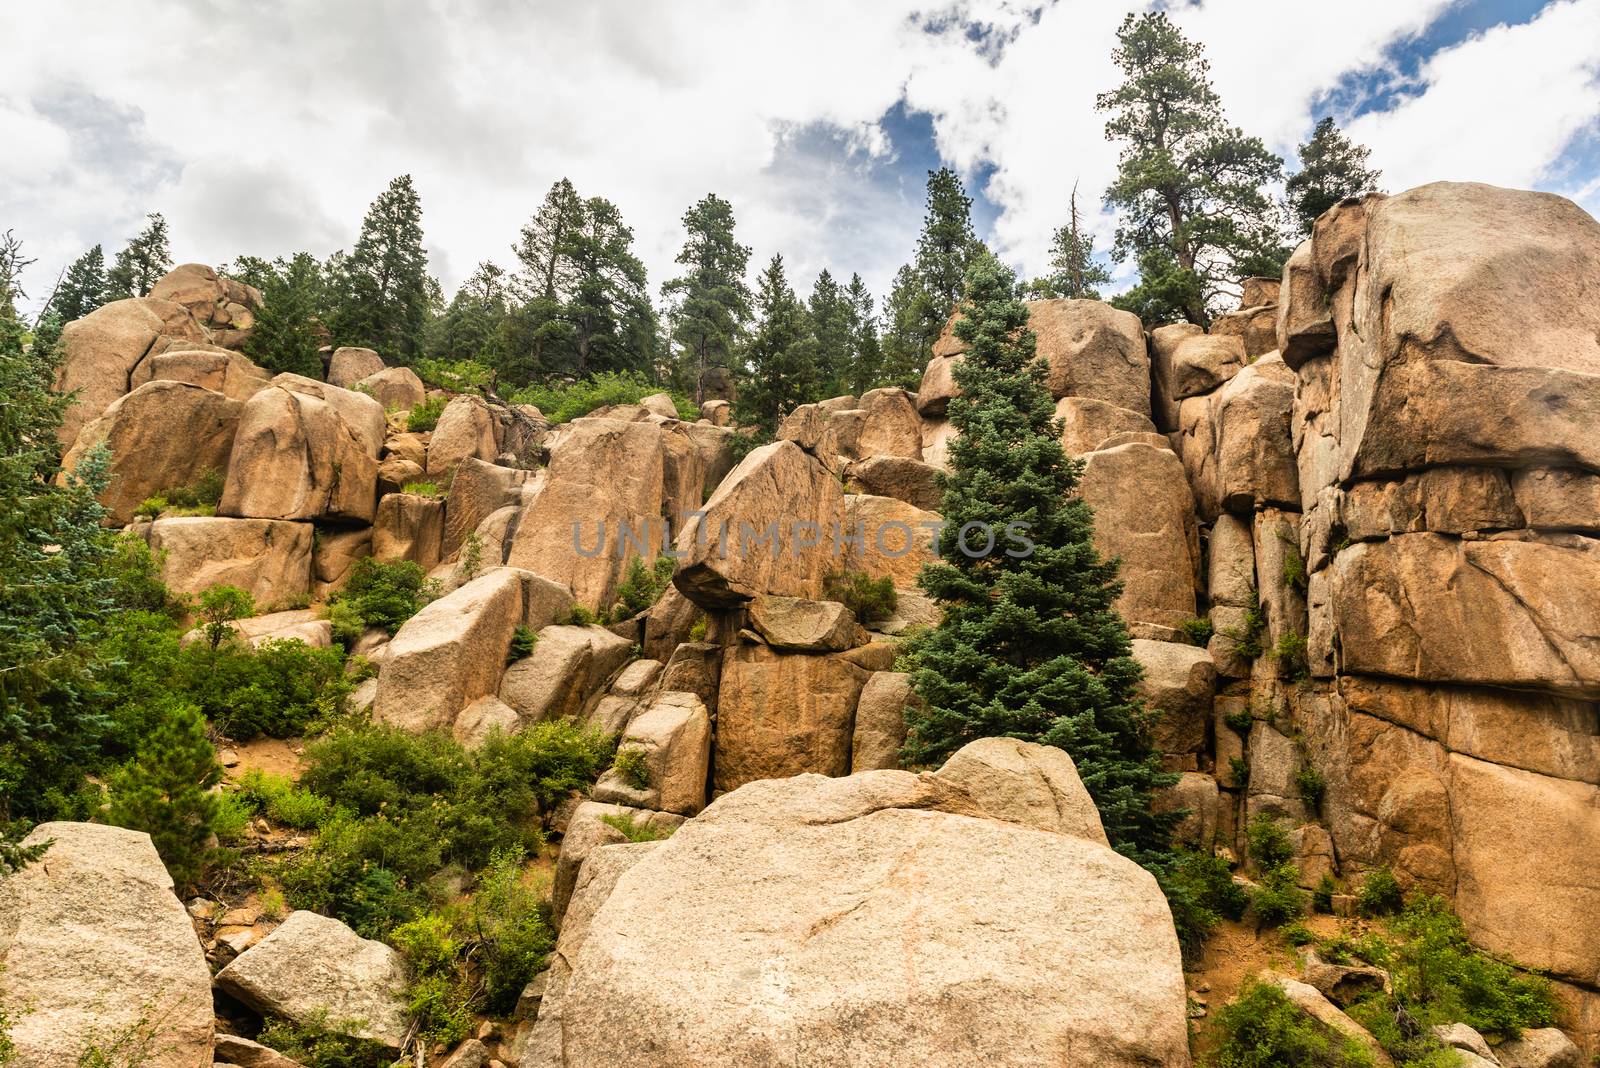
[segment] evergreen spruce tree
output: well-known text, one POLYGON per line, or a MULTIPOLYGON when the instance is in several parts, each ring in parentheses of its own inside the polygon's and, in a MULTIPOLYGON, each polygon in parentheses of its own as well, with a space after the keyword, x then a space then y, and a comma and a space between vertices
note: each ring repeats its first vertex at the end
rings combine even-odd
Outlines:
POLYGON ((817 277, 807 303, 812 352, 815 362, 815 392, 802 398, 798 404, 844 394, 851 388, 853 349, 856 340, 853 319, 853 307, 848 296, 825 268, 817 277))
POLYGON ((858 274, 853 274, 845 293, 850 313, 851 345, 850 377, 847 388, 858 396, 879 384, 882 374, 882 354, 873 297, 858 274))
POLYGON ((326 289, 323 268, 311 254, 301 251, 286 261, 281 257, 269 264, 248 258, 242 261, 254 285, 261 291, 263 303, 245 347, 246 354, 260 366, 276 372, 288 372, 320 380, 324 373, 319 349, 326 341, 320 322, 325 313, 326 289))
POLYGON ((109 783, 110 805, 105 817, 110 824, 147 832, 177 885, 190 885, 202 875, 210 852, 207 845, 218 810, 218 798, 210 789, 220 781, 222 769, 206 733, 206 720, 194 706, 173 701, 153 721, 153 729, 140 741, 136 757, 113 774, 109 783))
POLYGON ((655 313, 650 301, 645 266, 632 251, 633 231, 623 223, 617 206, 602 197, 592 197, 583 202, 581 225, 569 232, 569 257, 574 268, 575 287, 559 314, 571 326, 572 372, 580 378, 599 372, 649 369, 655 332, 655 313))
POLYGON ((786 412, 816 396, 819 385, 815 348, 806 310, 788 282, 781 255, 775 255, 759 277, 756 298, 757 325, 743 351, 747 379, 741 384, 738 402, 741 423, 757 426, 770 435, 786 412))
POLYGON ((1045 277, 1035 280, 1030 288, 1035 295, 1045 298, 1100 299, 1098 286, 1110 284, 1110 273, 1094 261, 1094 237, 1083 230, 1077 205, 1075 185, 1069 200, 1069 220, 1054 232, 1051 247, 1051 271, 1045 277))
POLYGON ((520 303, 509 326, 511 336, 500 369, 502 379, 520 383, 570 367, 574 331, 572 323, 562 315, 563 306, 575 296, 580 272, 571 254, 575 235, 584 226, 584 202, 568 179, 563 178, 554 183, 536 212, 522 228, 513 250, 519 265, 511 286, 520 303))
POLYGON ((1076 492, 1082 464, 1063 453, 1052 400, 1011 272, 987 254, 970 269, 963 317, 955 329, 969 350, 954 372, 962 392, 950 405, 950 419, 961 435, 951 443, 952 473, 947 480, 940 510, 946 523, 939 536, 940 561, 924 568, 919 584, 943 607, 944 621, 912 643, 913 683, 925 707, 907 711, 908 738, 902 754, 909 764, 936 764, 972 740, 992 735, 1056 745, 1071 754, 1114 847, 1139 859, 1153 859, 1166 849, 1172 820, 1150 813, 1152 790, 1175 779, 1162 773, 1145 731, 1145 716, 1134 689, 1140 677, 1126 628, 1112 607, 1120 591, 1116 562, 1101 559, 1092 542, 1092 512, 1076 492), (991 554, 974 558, 961 548, 984 549, 983 528, 995 532, 997 543, 991 554), (1031 552, 1006 533, 1009 524, 1023 524, 1031 552))
POLYGON ((1371 152, 1367 147, 1354 144, 1335 124, 1331 117, 1324 117, 1317 124, 1310 140, 1300 145, 1298 152, 1301 169, 1286 180, 1285 188, 1289 205, 1302 236, 1309 236, 1316 219, 1343 198, 1375 191, 1382 172, 1366 167, 1371 152))
POLYGON ((662 294, 670 303, 669 315, 673 340, 679 352, 677 378, 698 404, 704 400, 700 386, 706 371, 713 367, 729 368, 750 317, 750 294, 744 279, 751 250, 734 239, 735 222, 731 204, 710 193, 687 211, 682 221, 688 236, 675 261, 686 269, 683 274, 662 284, 662 294))
POLYGON ((126 247, 118 253, 107 276, 106 289, 107 300, 146 296, 158 280, 173 267, 169 245, 168 228, 163 216, 157 212, 147 215, 147 226, 140 234, 131 239, 126 247))
POLYGON ((491 368, 499 368, 504 361, 505 324, 509 311, 506 271, 491 261, 483 261, 462 285, 442 314, 429 324, 425 349, 430 358, 448 361, 474 361, 491 368))
POLYGON ((985 249, 975 235, 971 219, 971 201, 955 171, 944 168, 928 173, 926 212, 913 261, 898 274, 885 312, 890 318, 883 345, 885 361, 884 378, 888 385, 914 385, 919 380, 933 346, 959 301, 966 270, 985 249))
POLYGON ((395 178, 372 204, 362 222, 360 235, 351 253, 339 261, 330 327, 336 343, 372 347, 389 361, 410 362, 420 353, 432 297, 423 240, 421 203, 409 174, 395 178))
POLYGON ((1207 326, 1214 306, 1246 276, 1279 273, 1286 254, 1278 208, 1266 188, 1282 177, 1282 162, 1258 140, 1227 124, 1200 44, 1189 41, 1163 11, 1126 16, 1112 57, 1125 75, 1122 85, 1097 97, 1097 108, 1108 113, 1106 137, 1123 143, 1118 175, 1105 194, 1106 203, 1122 212, 1113 250, 1120 259, 1138 261, 1142 283, 1114 302, 1152 323, 1181 318, 1207 326))
POLYGON ((97 244, 77 259, 68 267, 50 304, 50 310, 56 313, 63 323, 82 318, 105 303, 108 298, 108 283, 102 247, 97 244))

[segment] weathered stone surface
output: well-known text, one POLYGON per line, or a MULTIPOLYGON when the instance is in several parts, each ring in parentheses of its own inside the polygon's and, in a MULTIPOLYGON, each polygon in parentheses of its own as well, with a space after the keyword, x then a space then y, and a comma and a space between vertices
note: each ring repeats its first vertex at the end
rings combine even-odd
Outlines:
POLYGON ((304 1068, 301 1064, 264 1045, 238 1036, 218 1033, 215 1038, 213 1055, 219 1063, 234 1065, 240 1068, 304 1068))
POLYGON ((506 669, 499 687, 499 697, 529 721, 540 721, 579 714, 589 697, 600 690, 631 654, 631 643, 600 626, 551 625, 541 629, 533 652, 506 669))
POLYGON ((1262 978, 1280 988, 1291 1003, 1337 1036, 1352 1040, 1360 1046, 1377 1066, 1392 1066, 1393 1062, 1374 1037, 1369 1032, 1334 1005, 1313 986, 1288 977, 1267 972, 1262 978))
POLYGON ((1055 299, 1028 301, 1029 327, 1037 336, 1037 353, 1047 363, 1047 384, 1054 397, 1086 397, 1150 416, 1150 362, 1146 349, 1143 329, 1137 316, 1100 301, 1055 299))
POLYGON ((190 263, 177 266, 156 282, 148 293, 151 299, 173 302, 184 307, 198 323, 213 333, 218 341, 232 348, 240 348, 247 339, 254 324, 254 314, 262 306, 262 296, 258 290, 237 280, 220 275, 208 265, 190 263))
POLYGON ((1332 564, 1331 613, 1340 638, 1341 662, 1345 671, 1430 681, 1508 686, 1592 698, 1600 695, 1600 602, 1591 593, 1600 586, 1600 541, 1569 535, 1560 543, 1512 540, 1458 541, 1435 534, 1419 533, 1352 545, 1339 553, 1332 564))
POLYGON ((1268 504, 1298 509, 1301 500, 1297 465, 1290 426, 1294 395, 1294 378, 1277 356, 1269 355, 1244 368, 1215 394, 1211 401, 1211 421, 1215 435, 1218 504, 1221 509, 1242 513, 1268 504))
POLYGON ((403 999, 409 976, 402 956, 384 943, 362 938, 339 921, 304 910, 294 912, 268 936, 236 958, 215 977, 217 986, 263 1013, 272 1013, 303 1024, 320 1019, 336 1031, 349 1024, 349 1033, 399 1049, 408 1031, 403 999))
POLYGON ((1518 1039, 1508 1040, 1495 1049, 1495 1055, 1502 1068, 1583 1068, 1582 1051, 1556 1027, 1525 1030, 1518 1039))
POLYGON ((111 452, 110 481, 99 499, 108 509, 107 524, 122 526, 132 521, 141 501, 169 489, 190 484, 208 470, 225 471, 239 420, 241 403, 212 390, 182 383, 162 381, 148 383, 112 402, 99 417, 86 424, 62 462, 63 471, 73 472, 88 452, 102 443, 111 452))
POLYGON ((198 939, 147 834, 95 824, 52 822, 37 826, 23 841, 28 846, 52 841, 43 858, 0 880, 0 1003, 4 1003, 18 1066, 73 1065, 96 1041, 108 1043, 146 1019, 156 1030, 147 1068, 203 1068, 210 1065, 213 1027, 209 971, 198 939))
POLYGON ((826 652, 842 651, 857 645, 858 625, 853 614, 840 602, 759 595, 747 606, 747 618, 750 624, 772 648, 784 651, 826 652))
POLYGON ((1096 807, 1082 783, 1070 756, 1059 748, 1007 738, 992 737, 973 741, 956 752, 932 777, 940 782, 958 787, 968 795, 984 814, 996 819, 1107 845, 1107 840, 1096 807))
POLYGON ((1207 616, 1213 627, 1213 634, 1206 647, 1216 666, 1219 676, 1230 678, 1249 678, 1252 672, 1252 660, 1257 653, 1251 651, 1250 609, 1243 606, 1213 604, 1207 616))
POLYGON ((1145 671, 1137 689, 1147 708, 1160 714, 1152 728, 1156 748, 1164 754, 1199 753, 1204 749, 1216 686, 1216 667, 1207 650, 1188 645, 1134 639, 1132 643, 1134 657, 1145 671))
POLYGON ((869 676, 859 696, 853 727, 850 772, 856 772, 897 768, 900 762, 899 752, 906 738, 905 709, 920 701, 912 688, 909 673, 880 670, 869 676))
POLYGON ((244 404, 228 468, 226 488, 218 508, 219 514, 252 518, 291 519, 338 518, 370 522, 374 514, 378 458, 385 438, 382 406, 370 397, 291 374, 281 374, 244 404))
POLYGON ((781 653, 764 646, 740 645, 726 650, 721 670, 714 761, 716 789, 725 791, 758 779, 795 775, 807 771, 836 776, 848 774, 856 703, 869 672, 834 655, 822 656, 797 653, 781 653))
POLYGON ((1196 616, 1195 588, 1199 563, 1198 528, 1182 462, 1172 452, 1144 444, 1132 443, 1086 454, 1079 493, 1095 512, 1095 546, 1103 556, 1120 558, 1124 591, 1115 606, 1126 621, 1176 627, 1196 616))
POLYGON ((779 441, 752 451, 726 478, 705 505, 704 514, 679 534, 676 550, 682 555, 673 583, 687 598, 710 611, 736 607, 759 593, 815 598, 821 596, 824 577, 838 566, 832 551, 832 533, 840 519, 843 496, 838 480, 816 459, 790 441, 779 441))
POLYGON ((575 961, 562 1015, 564 1063, 574 1068, 628 1062, 641 1065, 817 1063, 859 1065, 1033 1065, 1072 1056, 1099 1065, 1187 1064, 1183 990, 1176 939, 1154 879, 1135 865, 1096 843, 986 819, 894 807, 889 788, 863 790, 861 780, 919 783, 908 773, 874 772, 840 781, 808 777, 753 785, 724 798, 633 864, 594 914, 575 961), (880 968, 884 945, 903 947, 903 966, 880 968))
POLYGON ((99 416, 112 402, 130 390, 130 376, 162 339, 184 339, 202 343, 208 340, 204 331, 181 305, 143 297, 109 302, 84 317, 64 325, 60 343, 63 356, 55 387, 62 393, 76 392, 75 400, 66 409, 58 437, 64 447, 72 445, 83 425, 99 416))
POLYGON ((1208 573, 1207 592, 1213 605, 1248 606, 1256 602, 1255 569, 1252 522, 1229 515, 1221 515, 1212 526, 1208 543, 1208 573))
POLYGON ((1109 438, 1122 433, 1155 433, 1155 426, 1147 416, 1141 413, 1088 397, 1068 396, 1057 401, 1055 416, 1063 422, 1061 441, 1064 450, 1070 455, 1077 456, 1093 451, 1109 438))
POLYGON ((516 711, 493 695, 485 695, 468 704, 457 716, 452 727, 452 734, 456 740, 469 749, 479 747, 495 730, 507 734, 515 733, 523 724, 516 711))
POLYGON ((1448 467, 1430 469, 1395 480, 1357 482, 1344 491, 1339 500, 1338 519, 1350 539, 1361 540, 1386 537, 1392 534, 1425 531, 1456 533, 1510 529, 1524 525, 1507 473, 1493 468, 1448 467))
MULTIPOLYGON (((1306 600, 1306 576, 1304 564, 1299 555, 1298 515, 1275 508, 1267 508, 1256 513, 1254 523, 1254 551, 1259 608, 1265 620, 1265 628, 1260 637, 1263 649, 1273 654, 1289 651, 1283 643, 1286 636, 1304 638, 1308 631, 1308 610, 1306 600)), ((1279 664, 1286 673, 1293 674, 1299 665, 1279 664)))
POLYGON ((1600 531, 1600 475, 1576 470, 1544 467, 1536 467, 1514 472, 1511 477, 1516 504, 1528 527, 1553 530, 1600 531))
POLYGON ((1246 306, 1237 311, 1218 316, 1211 322, 1210 333, 1214 336, 1237 336, 1243 344, 1247 363, 1277 350, 1276 326, 1278 315, 1278 309, 1275 302, 1269 305, 1246 306))
POLYGON ((934 358, 927 365, 917 393, 917 405, 920 414, 928 419, 941 419, 947 412, 949 401, 961 392, 954 380, 953 370, 960 357, 956 355, 941 356, 936 345, 934 358))
POLYGON ((638 807, 693 816, 705 805, 711 750, 711 725, 708 710, 696 694, 668 690, 660 694, 647 709, 629 723, 619 743, 619 750, 636 750, 643 753, 649 778, 644 788, 628 781, 614 768, 606 773, 595 786, 594 796, 597 801, 618 801, 616 794, 640 795, 638 807))
POLYGON ((719 646, 706 642, 686 642, 677 646, 670 654, 661 679, 661 689, 695 693, 710 709, 717 706, 723 652, 719 646))
MULTIPOLYGON (((831 531, 823 536, 833 562, 831 570, 860 571, 874 578, 890 577, 897 588, 915 589, 922 568, 937 558, 934 534, 941 517, 898 499, 864 494, 844 495, 840 552, 835 552, 831 531)), ((982 551, 985 538, 976 530, 970 539, 973 551, 982 551)), ((997 530, 997 551, 1004 551, 1008 544, 1001 540, 1005 532, 997 530)))
MULTIPOLYGON (((860 409, 840 407, 831 401, 799 406, 780 423, 776 435, 777 439, 792 441, 815 457, 831 470, 838 471, 852 459, 860 456, 859 442, 861 433, 865 425, 866 413, 860 409)), ((839 398, 838 401, 853 401, 855 398, 839 398)))
POLYGON ((938 468, 922 461, 905 457, 873 456, 849 464, 845 472, 847 483, 857 491, 868 494, 896 498, 924 511, 937 511, 942 494, 937 482, 938 468))
POLYGON ((329 360, 327 380, 330 384, 343 388, 348 388, 365 379, 384 370, 385 365, 377 352, 369 348, 345 346, 334 349, 329 360))
POLYGON ((1152 416, 1159 430, 1167 433, 1179 429, 1178 414, 1179 399, 1175 392, 1173 356, 1178 346, 1188 338, 1204 335, 1204 328, 1196 324, 1184 322, 1162 325, 1150 333, 1149 348, 1151 363, 1151 389, 1153 409, 1152 416))
POLYGON ((1429 1030, 1442 1044, 1450 1048, 1473 1054, 1492 1064, 1496 1063, 1495 1055, 1481 1034, 1466 1024, 1454 1023, 1447 1025, 1436 1025, 1429 1030))
POLYGON ((397 631, 380 671, 374 718, 415 732, 449 726, 466 705, 497 690, 515 627, 522 622, 523 588, 521 574, 513 568, 496 568, 424 607, 397 631))
POLYGON ((495 419, 484 399, 475 396, 461 395, 452 399, 445 407, 429 439, 426 469, 431 478, 447 477, 464 458, 472 457, 491 462, 499 453, 495 419))
POLYGON ((1285 264, 1280 291, 1281 296, 1275 328, 1276 346, 1286 364, 1294 370, 1310 359, 1327 355, 1334 350, 1336 339, 1327 292, 1315 269, 1312 238, 1299 245, 1285 264))
POLYGON ((669 834, 684 823, 684 816, 592 801, 585 801, 573 812, 562 841, 551 888, 551 905, 552 921, 558 931, 565 933, 567 925, 564 917, 581 869, 586 859, 604 847, 629 842, 623 831, 607 822, 606 818, 631 822, 638 827, 664 834, 669 834))
POLYGON ((1256 720, 1252 727, 1248 741, 1249 789, 1250 815, 1262 812, 1281 817, 1301 818, 1305 815, 1296 777, 1305 762, 1294 741, 1265 720, 1256 720))
POLYGON ((652 413, 667 419, 679 419, 679 414, 675 403, 669 393, 659 392, 642 398, 638 403, 652 413))
POLYGON ((921 456, 921 422, 916 405, 916 396, 900 388, 881 388, 868 391, 859 399, 859 408, 865 413, 856 442, 856 455, 863 457, 883 456, 919 460, 921 456))
POLYGON ((723 400, 708 400, 701 404, 701 416, 714 426, 721 427, 731 426, 732 422, 731 404, 723 400))
POLYGON ((319 600, 343 588, 355 564, 361 559, 371 555, 371 529, 358 528, 347 530, 330 530, 318 531, 314 539, 312 567, 313 593, 319 600))
POLYGON ((534 472, 504 467, 468 456, 460 462, 451 481, 445 508, 441 556, 447 558, 456 554, 467 537, 491 514, 502 508, 521 504, 525 486, 534 477, 534 472))
POLYGON ((1182 811, 1186 814, 1174 830, 1174 840, 1194 848, 1209 852, 1218 838, 1220 798, 1217 780, 1212 776, 1197 772, 1182 772, 1177 783, 1158 792, 1153 807, 1158 812, 1182 811))
POLYGON ((407 366, 382 369, 359 380, 351 388, 356 391, 366 393, 375 399, 387 410, 407 411, 426 400, 426 387, 418 375, 407 366))
POLYGON ((198 594, 216 585, 235 585, 249 592, 259 605, 274 606, 311 592, 312 525, 260 519, 239 519, 216 517, 179 517, 158 520, 150 526, 148 540, 152 550, 162 555, 162 580, 177 593, 198 594))
POLYGON ((426 571, 431 569, 441 560, 445 511, 445 500, 413 493, 391 493, 379 500, 372 528, 372 556, 381 562, 414 561, 426 571))
POLYGON ((213 349, 178 349, 151 356, 130 375, 130 383, 135 389, 149 381, 184 382, 221 393, 232 400, 245 401, 269 384, 273 375, 237 352, 213 349))
POLYGON ((1181 400, 1211 392, 1242 370, 1247 363, 1243 341, 1235 335, 1192 335, 1180 341, 1173 351, 1171 359, 1171 387, 1173 399, 1181 400))
POLYGON ((609 610, 630 555, 652 560, 663 544, 666 529, 662 519, 665 471, 664 433, 657 424, 586 418, 571 423, 553 447, 546 482, 524 505, 507 562, 568 585, 576 601, 593 611, 609 610))

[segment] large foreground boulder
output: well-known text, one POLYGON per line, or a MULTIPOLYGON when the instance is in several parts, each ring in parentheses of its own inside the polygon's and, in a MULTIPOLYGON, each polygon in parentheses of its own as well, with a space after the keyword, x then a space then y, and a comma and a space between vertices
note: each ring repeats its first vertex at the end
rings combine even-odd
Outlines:
POLYGON ((272 607, 300 598, 311 591, 313 530, 312 524, 260 519, 240 519, 221 517, 176 517, 158 520, 149 527, 148 543, 161 562, 162 580, 177 593, 198 594, 216 585, 233 585, 248 591, 259 606, 272 607))
POLYGON ((296 911, 268 936, 235 959, 215 977, 218 987, 263 1013, 282 1016, 301 1024, 320 1022, 336 1031, 399 1048, 407 1035, 407 1019, 402 999, 410 976, 400 954, 383 943, 362 938, 341 922, 307 911, 296 911))
POLYGON ((588 921, 559 1010, 562 1039, 554 1059, 531 1062, 576 1068, 626 1063, 637 1066, 843 1064, 857 1066, 1188 1065, 1184 985, 1170 913, 1152 876, 1100 843, 986 817, 936 810, 946 804, 979 802, 929 777, 879 770, 835 781, 812 775, 754 783, 728 795, 633 862, 588 921))
POLYGON ((95 824, 47 823, 35 828, 24 844, 51 843, 43 859, 0 881, 0 1003, 6 1011, 18 1066, 75 1065, 91 1045, 107 1046, 147 1025, 152 1030, 149 1055, 138 1063, 149 1068, 209 1068, 213 1028, 209 971, 199 941, 147 834, 95 824))

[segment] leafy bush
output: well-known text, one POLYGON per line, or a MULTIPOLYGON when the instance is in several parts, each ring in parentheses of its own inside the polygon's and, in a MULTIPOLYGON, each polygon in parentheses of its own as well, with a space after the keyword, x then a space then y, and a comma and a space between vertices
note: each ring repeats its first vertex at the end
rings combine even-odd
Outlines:
POLYGON ((423 432, 435 429, 447 403, 446 398, 438 397, 413 406, 407 416, 406 427, 409 432, 423 432))
POLYGON ((1217 1011, 1215 1029, 1220 1041, 1211 1063, 1217 1068, 1370 1068, 1374 1062, 1370 1054, 1353 1040, 1330 1034, 1294 1005, 1278 986, 1250 981, 1235 1000, 1217 1011))
POLYGON ((1403 891, 1389 867, 1381 866, 1368 873, 1357 892, 1355 904, 1359 914, 1368 917, 1392 914, 1400 910, 1403 904, 1403 891))
POLYGON ((214 468, 208 468, 193 483, 169 488, 161 493, 144 499, 135 511, 136 518, 154 519, 163 515, 184 516, 213 516, 224 491, 224 473, 214 468))
POLYGON ((463 942, 455 937, 451 921, 445 915, 430 912, 397 927, 389 938, 411 964, 412 976, 406 995, 408 1011, 415 1021, 418 1037, 425 1042, 453 1045, 471 1034, 472 1018, 469 1006, 472 996, 471 981, 460 958, 465 947, 463 942))
POLYGON ((641 558, 635 557, 631 560, 623 581, 616 590, 616 604, 622 611, 613 610, 611 614, 615 621, 630 618, 654 605, 670 584, 676 563, 675 559, 667 555, 657 556, 653 564, 647 566, 641 558))
POLYGON ((380 562, 367 556, 356 563, 344 588, 333 603, 345 606, 344 613, 336 623, 347 635, 355 628, 376 627, 382 628, 392 634, 437 595, 437 586, 428 580, 422 568, 415 561, 380 562))
POLYGON ((236 792, 225 792, 218 795, 216 810, 212 823, 212 829, 218 840, 225 845, 235 843, 242 839, 254 812, 250 805, 236 792))
POLYGON ((689 640, 693 642, 703 642, 706 638, 708 631, 709 623, 709 619, 702 615, 691 627, 689 633, 689 640))
POLYGON ((327 800, 294 784, 287 776, 275 775, 252 767, 242 776, 236 795, 252 814, 264 815, 275 822, 297 829, 308 830, 318 827, 333 816, 334 810, 327 800))
POLYGON ((1236 709, 1227 713, 1224 717, 1225 724, 1231 729, 1242 736, 1247 736, 1252 730, 1255 720, 1248 707, 1236 709))
POLYGON ((406 494, 415 495, 431 498, 437 498, 442 496, 441 489, 438 483, 434 481, 412 481, 404 484, 401 491, 406 494))
POLYGON ((284 1019, 270 1019, 258 1035, 258 1041, 310 1068, 389 1068, 394 1059, 393 1053, 379 1043, 355 1038, 338 1033, 323 1015, 297 1023, 284 1019))
POLYGON ((1294 857, 1294 848, 1287 832, 1279 822, 1269 814, 1261 813, 1251 819, 1247 827, 1247 837, 1249 856, 1258 869, 1264 872, 1288 863, 1294 857))
POLYGON ((104 818, 114 825, 147 832, 176 884, 183 886, 196 882, 214 856, 208 844, 218 812, 219 800, 209 789, 221 779, 221 770, 199 711, 190 705, 170 701, 150 732, 141 742, 136 756, 112 775, 108 788, 109 805, 104 818))
POLYGON ((600 623, 599 617, 591 610, 581 604, 574 604, 567 614, 564 624, 574 626, 592 626, 600 623))
POLYGON ((1272 655, 1279 662, 1280 671, 1288 677, 1302 681, 1311 677, 1307 657, 1307 640, 1305 636, 1290 632, 1286 632, 1280 636, 1272 651, 1272 655))
POLYGON ((1192 644, 1204 648, 1209 642, 1215 631, 1214 625, 1210 619, 1204 618, 1194 618, 1183 621, 1179 627, 1192 644))
MULTIPOLYGON (((624 371, 597 374, 585 380, 568 384, 532 384, 515 393, 511 399, 513 403, 535 405, 552 424, 561 424, 585 415, 603 406, 637 403, 645 397, 665 391, 637 372, 624 371)), ((689 422, 699 418, 699 409, 687 396, 668 390, 681 418, 689 422)))
POLYGON ((1324 874, 1312 892, 1311 903, 1313 910, 1319 913, 1328 914, 1333 913, 1333 898, 1337 891, 1337 886, 1330 874, 1324 874))
POLYGON ((508 663, 523 659, 532 654, 538 642, 537 632, 525 625, 518 625, 514 630, 507 656, 508 663))
POLYGON ((637 822, 631 814, 609 814, 601 816, 601 822, 621 832, 629 842, 638 843, 663 840, 671 836, 671 830, 660 830, 646 823, 637 822))
POLYGON ((891 576, 886 575, 875 579, 864 572, 847 572, 830 574, 825 580, 825 597, 843 603, 862 624, 890 617, 897 608, 898 600, 891 576))
POLYGON ((1251 904, 1260 925, 1271 927, 1279 926, 1304 914, 1305 908, 1305 895, 1297 888, 1298 870, 1292 863, 1281 863, 1263 872, 1261 886, 1251 896, 1251 904))
POLYGON ((238 619, 250 617, 256 612, 253 599, 247 591, 231 585, 218 585, 205 590, 198 598, 195 614, 201 624, 200 628, 213 651, 236 633, 231 623, 238 619))
POLYGON ((1309 764, 1304 764, 1296 774, 1296 784, 1302 800, 1314 811, 1319 810, 1326 791, 1326 780, 1318 770, 1309 764))
POLYGON ((1248 784, 1250 773, 1248 761, 1241 757, 1231 757, 1229 761, 1229 773, 1232 783, 1237 787, 1242 788, 1248 784))
POLYGON ((1157 878, 1169 902, 1185 961, 1198 959, 1208 935, 1222 917, 1236 921, 1242 917, 1249 903, 1248 894, 1235 882, 1226 860, 1207 852, 1180 850, 1175 852, 1170 863, 1156 870, 1157 878))
POLYGON ((471 393, 490 384, 494 376, 493 369, 473 359, 447 360, 435 358, 423 358, 413 363, 413 369, 427 385, 459 393, 471 393))
POLYGON ((650 771, 645 752, 637 748, 619 748, 614 759, 613 767, 632 788, 639 790, 649 789, 650 784, 650 771))
POLYGON ((315 724, 330 720, 341 710, 354 685, 345 672, 342 650, 314 648, 293 639, 269 639, 253 650, 242 644, 231 644, 213 650, 197 644, 183 651, 181 658, 182 691, 225 733, 236 740, 248 740, 263 735, 280 738, 300 736, 315 724))
POLYGON ((1299 947, 1311 944, 1317 940, 1317 936, 1307 927, 1302 923, 1296 921, 1285 926, 1279 931, 1280 936, 1291 946, 1299 947))

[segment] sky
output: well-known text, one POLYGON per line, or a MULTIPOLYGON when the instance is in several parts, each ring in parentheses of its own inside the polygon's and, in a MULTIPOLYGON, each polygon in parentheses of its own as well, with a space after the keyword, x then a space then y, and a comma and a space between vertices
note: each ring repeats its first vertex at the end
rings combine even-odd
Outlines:
POLYGON ((97 242, 112 256, 155 210, 167 216, 178 263, 350 248, 366 206, 396 174, 411 173, 421 195, 432 270, 450 292, 485 258, 509 267, 516 233, 557 178, 618 204, 656 289, 673 271, 684 209, 709 191, 732 201, 753 274, 776 251, 803 292, 820 269, 861 276, 881 295, 916 242, 927 169, 952 165, 966 179, 980 236, 1025 276, 1042 272, 1073 186, 1103 250, 1116 224, 1099 201, 1118 161, 1093 98, 1119 80, 1109 54, 1124 14, 1160 5, 1205 49, 1229 119, 1289 161, 1320 116, 1331 115, 1371 152, 1388 192, 1446 178, 1562 192, 1600 215, 1600 0, 1168 0, 949 0, 583 0, 3 0, 0 9, 0 230, 13 229, 37 260, 23 282, 37 302, 62 266, 97 242))

